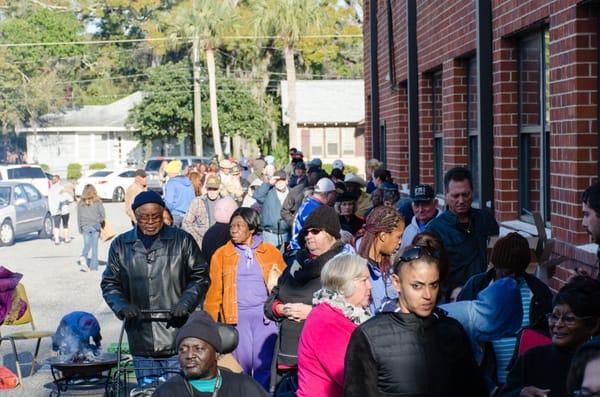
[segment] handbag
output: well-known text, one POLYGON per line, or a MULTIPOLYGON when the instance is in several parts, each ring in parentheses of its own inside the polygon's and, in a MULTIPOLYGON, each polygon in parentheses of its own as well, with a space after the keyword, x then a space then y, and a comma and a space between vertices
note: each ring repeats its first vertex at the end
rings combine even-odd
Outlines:
POLYGON ((280 381, 277 385, 273 394, 274 397, 296 397, 296 393, 298 389, 298 378, 297 371, 293 370, 288 372, 283 375, 280 381))
POLYGON ((268 292, 270 294, 273 288, 277 285, 279 277, 280 277, 282 273, 279 269, 278 265, 276 264, 272 264, 267 276, 267 284, 266 282, 268 292))
POLYGON ((105 242, 110 240, 111 239, 116 236, 116 232, 110 223, 106 220, 105 220, 101 223, 100 238, 101 240, 105 242))

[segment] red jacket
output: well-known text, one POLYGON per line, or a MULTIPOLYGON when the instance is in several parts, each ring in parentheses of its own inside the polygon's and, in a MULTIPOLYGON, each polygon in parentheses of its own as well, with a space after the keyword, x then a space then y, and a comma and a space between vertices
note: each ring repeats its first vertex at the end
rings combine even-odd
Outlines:
POLYGON ((297 392, 297 397, 309 397, 318 396, 343 397, 344 371, 344 361, 347 347, 352 333, 358 326, 344 316, 342 312, 326 303, 321 303, 313 308, 306 320, 300 339, 298 350, 298 374, 299 388, 297 392))

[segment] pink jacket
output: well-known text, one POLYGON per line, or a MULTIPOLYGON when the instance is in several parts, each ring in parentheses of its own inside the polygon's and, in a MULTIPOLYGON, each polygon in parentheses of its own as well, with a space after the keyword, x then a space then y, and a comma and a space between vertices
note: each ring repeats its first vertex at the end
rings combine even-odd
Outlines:
POLYGON ((311 397, 318 396, 343 397, 344 369, 344 359, 351 335, 357 326, 343 315, 341 311, 324 302, 313 308, 307 318, 300 338, 298 350, 298 375, 299 387, 297 393, 297 397, 311 397))

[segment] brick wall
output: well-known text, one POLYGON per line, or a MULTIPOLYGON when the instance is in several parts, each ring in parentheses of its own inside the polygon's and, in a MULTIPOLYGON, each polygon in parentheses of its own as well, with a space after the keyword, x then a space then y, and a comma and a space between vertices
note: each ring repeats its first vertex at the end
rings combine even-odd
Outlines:
MULTIPOLYGON (((569 257, 555 277, 555 288, 568 274, 568 269, 583 263, 595 263, 595 257, 574 247, 588 242, 588 237, 581 226, 580 194, 597 176, 598 109, 597 104, 597 16, 598 10, 575 0, 493 0, 493 87, 494 185, 495 216, 500 221, 515 219, 520 216, 522 206, 536 211, 543 207, 540 195, 541 137, 539 133, 523 138, 524 126, 540 126, 544 119, 539 110, 539 91, 542 78, 549 78, 549 173, 550 219, 553 237, 559 239, 554 254, 569 257), (525 173, 529 185, 527 202, 521 202, 520 193, 526 186, 520 186, 519 151, 526 139, 529 144, 529 164, 525 173), (545 30, 549 36, 549 59, 541 59, 540 49, 526 39, 545 30), (519 121, 519 77, 522 82, 522 113, 519 121), (539 64, 546 61, 547 76, 540 76, 539 64), (519 76, 519 59, 523 73, 519 76)), ((435 158, 433 146, 432 72, 442 70, 442 95, 443 165, 444 171, 455 165, 466 165, 469 160, 467 114, 468 64, 476 52, 475 2, 468 0, 417 1, 417 33, 419 88, 420 176, 422 182, 433 183, 435 158)), ((378 0, 378 21, 380 118, 386 122, 388 165, 398 183, 408 183, 408 143, 406 83, 407 76, 406 27, 405 2, 393 2, 394 59, 396 86, 392 87, 387 79, 389 66, 386 0, 378 0)), ((365 82, 367 101, 365 132, 366 153, 371 153, 370 94, 369 54, 369 0, 364 0, 365 82)))

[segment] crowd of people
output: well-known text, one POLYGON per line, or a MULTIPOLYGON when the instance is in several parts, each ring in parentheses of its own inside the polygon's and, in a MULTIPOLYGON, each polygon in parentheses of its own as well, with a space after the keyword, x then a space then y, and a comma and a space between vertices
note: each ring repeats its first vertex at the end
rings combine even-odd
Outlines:
MULTIPOLYGON (((455 167, 444 175, 443 207, 430 185, 415 185, 404 198, 389 172, 374 158, 367 163, 367 179, 345 169, 342 160, 335 160, 329 173, 318 158, 306 162, 302 153, 291 148, 289 163, 277 170, 273 156, 255 159, 227 159, 183 168, 177 159, 163 166, 166 177, 162 194, 145 190, 145 172, 138 171, 134 184, 127 190, 125 208, 133 227, 113 240, 100 287, 107 304, 125 324, 138 383, 152 373, 170 378, 156 389, 156 396, 192 395, 357 396, 403 395, 410 396, 596 396, 600 391, 600 314, 600 281, 582 273, 571 279, 556 294, 527 270, 531 260, 528 240, 516 232, 501 236, 489 252, 490 237, 499 235, 499 226, 489 211, 473 207, 473 179, 467 168, 455 167), (237 328, 238 340, 229 361, 220 330, 227 326, 237 328), (180 368, 180 375, 169 377, 164 374, 165 367, 180 368)), ((584 226, 596 241, 600 241, 600 185, 593 185, 583 194, 584 226)), ((92 194, 79 209, 81 220, 97 215, 95 226, 80 222, 81 233, 93 234, 105 213, 95 208, 92 194)))

